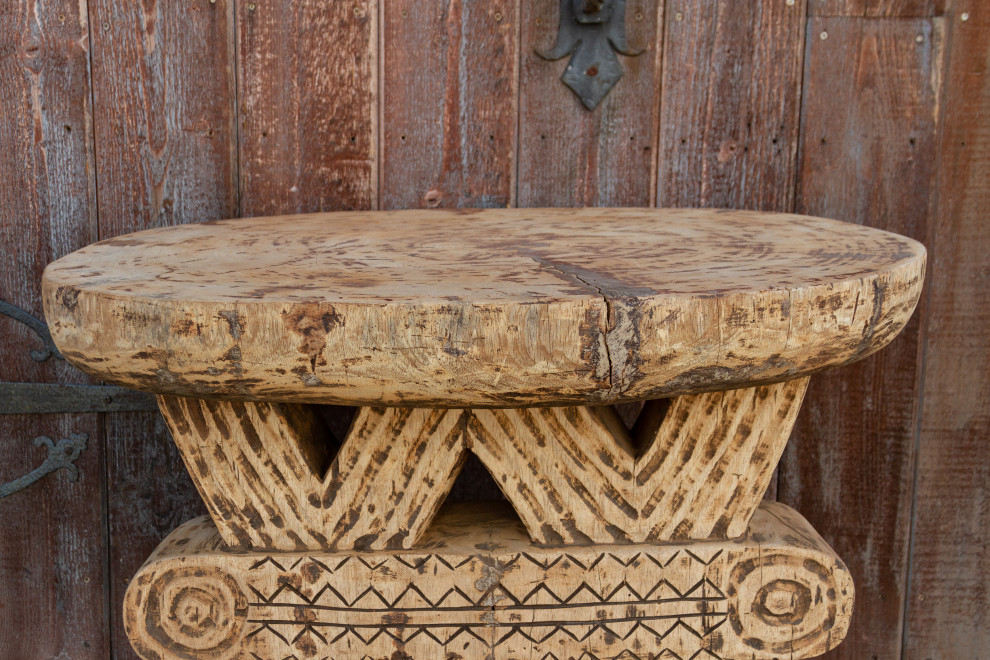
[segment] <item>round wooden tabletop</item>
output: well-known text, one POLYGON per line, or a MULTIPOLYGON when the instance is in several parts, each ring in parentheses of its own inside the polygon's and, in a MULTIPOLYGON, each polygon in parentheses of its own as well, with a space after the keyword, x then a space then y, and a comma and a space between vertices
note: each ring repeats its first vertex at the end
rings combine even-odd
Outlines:
POLYGON ((714 210, 630 209, 513 209, 503 210, 353 212, 234 220, 156 229, 102 241, 50 264, 44 275, 45 308, 53 338, 68 361, 103 380, 149 391, 189 396, 353 404, 495 407, 607 403, 734 387, 793 378, 864 357, 887 344, 907 322, 921 293, 926 255, 923 245, 902 236, 847 223, 796 215, 714 210))

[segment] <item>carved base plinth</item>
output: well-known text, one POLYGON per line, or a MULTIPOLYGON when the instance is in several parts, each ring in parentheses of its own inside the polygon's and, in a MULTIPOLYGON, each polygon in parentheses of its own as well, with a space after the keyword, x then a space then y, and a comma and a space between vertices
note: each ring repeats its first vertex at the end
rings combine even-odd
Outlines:
POLYGON ((132 581, 126 596, 125 624, 134 648, 145 659, 392 659, 645 659, 814 657, 836 646, 845 636, 853 604, 853 583, 847 568, 803 518, 783 504, 765 503, 756 511, 746 535, 731 541, 543 547, 533 544, 512 511, 452 505, 442 512, 414 550, 273 552, 230 549, 208 517, 190 521, 169 536, 132 581))

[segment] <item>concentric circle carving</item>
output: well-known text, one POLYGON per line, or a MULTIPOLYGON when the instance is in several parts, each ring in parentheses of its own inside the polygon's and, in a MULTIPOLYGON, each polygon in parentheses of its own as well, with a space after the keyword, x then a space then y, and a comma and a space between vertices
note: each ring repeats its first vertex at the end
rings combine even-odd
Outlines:
POLYGON ((248 610, 247 599, 232 576, 216 568, 189 568, 168 569, 156 577, 148 590, 148 596, 145 606, 145 627, 149 636, 169 651, 169 656, 195 660, 220 657, 239 640, 248 610))
POLYGON ((738 562, 733 569, 730 581, 728 614, 730 624, 746 646, 755 650, 769 651, 775 654, 789 654, 801 652, 813 646, 827 644, 829 634, 835 625, 839 602, 838 589, 833 571, 815 560, 784 554, 768 554, 738 562))

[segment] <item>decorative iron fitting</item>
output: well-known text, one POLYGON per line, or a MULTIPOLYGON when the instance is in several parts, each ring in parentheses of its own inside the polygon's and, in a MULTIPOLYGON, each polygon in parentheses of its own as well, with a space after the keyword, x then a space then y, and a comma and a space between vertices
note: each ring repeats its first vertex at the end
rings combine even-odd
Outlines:
POLYGON ((67 470, 69 481, 76 481, 78 477, 78 467, 74 464, 87 445, 88 435, 72 433, 69 438, 60 440, 56 445, 48 436, 37 437, 33 440, 36 447, 46 446, 48 454, 41 466, 17 479, 0 485, 0 499, 7 497, 24 489, 51 473, 61 469, 67 470))
POLYGON ((624 74, 615 52, 628 56, 640 56, 645 50, 635 51, 629 46, 625 32, 626 0, 561 0, 559 30, 556 44, 549 52, 537 54, 545 59, 554 60, 573 54, 561 79, 580 99, 587 109, 594 110, 624 74))
POLYGON ((63 359, 52 339, 47 326, 44 322, 22 309, 0 299, 0 315, 9 317, 29 327, 39 338, 43 345, 43 350, 31 350, 30 357, 37 362, 44 362, 51 358, 63 359))
MULTIPOLYGON (((153 396, 125 388, 113 386, 0 382, 0 414, 32 414, 128 411, 156 411, 157 406, 153 396)), ((34 444, 48 449, 48 455, 40 466, 22 477, 0 485, 0 500, 26 488, 49 474, 62 469, 67 470, 70 482, 78 479, 78 469, 75 462, 87 446, 88 435, 74 432, 57 443, 47 436, 35 437, 34 444)), ((52 358, 62 359, 44 322, 25 311, 0 299, 0 315, 7 316, 29 327, 41 340, 44 349, 30 351, 31 358, 41 363, 52 358)))

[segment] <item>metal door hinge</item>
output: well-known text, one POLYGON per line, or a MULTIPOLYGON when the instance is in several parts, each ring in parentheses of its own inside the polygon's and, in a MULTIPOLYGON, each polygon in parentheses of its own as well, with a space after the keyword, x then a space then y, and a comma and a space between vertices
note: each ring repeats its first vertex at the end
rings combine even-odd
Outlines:
MULTIPOLYGON (((0 382, 0 414, 34 414, 136 411, 156 411, 157 407, 154 397, 148 394, 114 386, 8 382, 0 382)), ((21 477, 0 485, 0 499, 24 489, 51 473, 61 469, 67 470, 70 481, 78 479, 78 469, 74 462, 87 445, 88 435, 80 433, 73 433, 56 443, 46 435, 35 438, 34 445, 47 447, 48 454, 41 466, 21 477)), ((0 315, 9 317, 29 327, 43 343, 42 350, 30 350, 32 360, 43 362, 53 358, 62 359, 44 322, 24 310, 4 301, 0 301, 0 315)))
POLYGON ((56 445, 50 437, 44 436, 34 438, 34 444, 39 447, 44 446, 48 448, 48 454, 41 466, 19 478, 6 483, 0 484, 0 499, 7 497, 26 488, 49 474, 61 469, 67 470, 69 481, 76 481, 78 477, 78 469, 75 463, 82 451, 86 449, 88 438, 86 434, 72 433, 70 437, 60 440, 56 445))
POLYGON ((558 37, 556 45, 547 53, 537 53, 546 60, 556 60, 573 53, 561 79, 580 99, 586 108, 593 111, 624 74, 615 52, 628 56, 638 56, 645 51, 635 51, 629 46, 626 35, 626 0, 561 0, 558 37))
POLYGON ((153 395, 115 386, 71 385, 39 383, 22 383, 0 382, 0 415, 11 414, 43 414, 158 411, 153 395))
POLYGON ((44 362, 51 358, 63 359, 52 339, 47 326, 44 322, 22 309, 0 299, 0 314, 14 319, 29 327, 39 338, 43 344, 43 350, 30 350, 30 357, 37 362, 44 362))
MULTIPOLYGON (((37 414, 142 411, 156 411, 157 407, 153 395, 115 386, 9 382, 0 382, 0 414, 37 414)), ((26 311, 0 299, 0 315, 7 316, 31 328, 43 344, 43 350, 31 350, 30 355, 35 361, 43 362, 53 358, 62 359, 52 339, 46 324, 26 311)))

